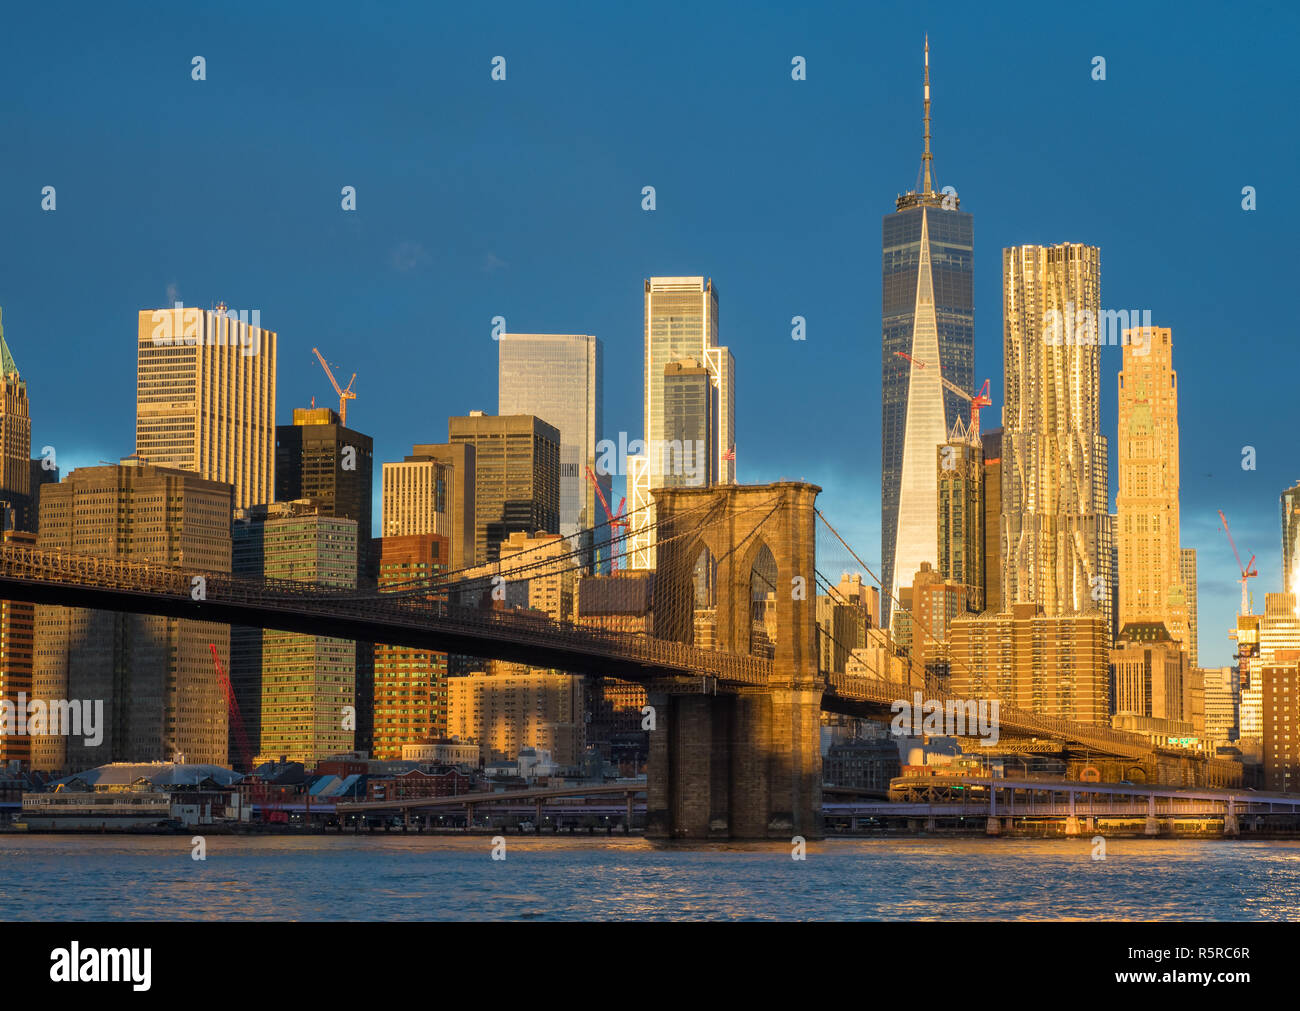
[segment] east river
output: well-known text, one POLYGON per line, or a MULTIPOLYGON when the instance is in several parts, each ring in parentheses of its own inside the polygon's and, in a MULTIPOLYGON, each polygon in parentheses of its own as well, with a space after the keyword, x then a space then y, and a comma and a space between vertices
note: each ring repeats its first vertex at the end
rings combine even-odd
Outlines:
POLYGON ((805 860, 792 860, 789 845, 729 845, 665 848, 638 839, 506 837, 504 859, 493 859, 491 837, 365 836, 207 836, 205 860, 194 860, 191 836, 106 836, 0 835, 0 920, 544 920, 1124 920, 1300 920, 1300 842, 1115 839, 1106 841, 1105 859, 1095 859, 1091 841, 959 838, 841 839, 808 845, 805 860))

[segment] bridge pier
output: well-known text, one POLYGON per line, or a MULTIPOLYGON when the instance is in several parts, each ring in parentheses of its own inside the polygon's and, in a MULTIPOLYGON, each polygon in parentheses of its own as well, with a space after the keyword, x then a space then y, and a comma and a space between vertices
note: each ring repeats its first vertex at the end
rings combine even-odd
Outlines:
POLYGON ((1075 815, 1071 815, 1066 818, 1065 827, 1065 835, 1068 837, 1079 836, 1081 832, 1079 819, 1075 815))
POLYGON ((777 688, 712 695, 652 692, 648 701, 656 710, 657 729, 651 733, 647 791, 647 837, 669 839, 790 839, 797 834, 807 839, 821 839, 820 689, 777 688))

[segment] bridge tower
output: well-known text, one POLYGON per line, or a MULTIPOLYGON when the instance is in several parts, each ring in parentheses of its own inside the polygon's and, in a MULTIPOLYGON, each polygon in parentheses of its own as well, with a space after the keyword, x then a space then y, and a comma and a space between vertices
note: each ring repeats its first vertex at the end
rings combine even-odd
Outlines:
POLYGON ((657 560, 654 596, 654 637, 772 659, 769 683, 727 691, 706 678, 653 683, 649 698, 657 720, 650 738, 647 802, 647 836, 676 839, 812 839, 821 837, 820 677, 816 644, 815 499, 821 488, 802 482, 787 481, 766 485, 655 489, 657 560))

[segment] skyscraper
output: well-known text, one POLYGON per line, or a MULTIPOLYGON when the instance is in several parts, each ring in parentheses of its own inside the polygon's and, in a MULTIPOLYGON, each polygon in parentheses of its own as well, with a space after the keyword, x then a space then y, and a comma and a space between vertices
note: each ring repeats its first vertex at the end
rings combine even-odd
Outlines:
POLYGON ((372 529, 373 441, 371 437, 341 425, 337 412, 330 408, 294 408, 293 424, 277 426, 275 499, 281 501, 311 499, 317 502, 323 515, 353 519, 357 524, 360 543, 370 540, 372 529))
POLYGON ((890 626, 893 602, 924 561, 934 562, 938 499, 934 462, 936 446, 945 442, 952 427, 968 406, 958 395, 943 388, 940 376, 967 390, 974 381, 973 217, 959 209, 960 201, 954 188, 934 191, 930 142, 930 94, 927 38, 923 100, 924 147, 919 188, 897 197, 895 213, 884 216, 882 230, 882 574, 884 589, 882 624, 890 626))
POLYGON ((1108 508, 1107 440, 1100 434, 1099 349, 1096 340, 1076 339, 1074 320, 1096 319, 1100 300, 1099 249, 1086 245, 1067 243, 1049 247, 1027 245, 1004 250, 1004 356, 1005 386, 1002 507, 1003 607, 1031 602, 1041 605, 1047 617, 1097 610, 1104 614, 1106 638, 1110 638, 1112 623, 1111 523, 1108 508))
MULTIPOLYGON (((232 679, 248 731, 257 737, 249 742, 257 752, 256 761, 276 760, 281 756, 309 765, 329 756, 354 748, 355 710, 356 644, 351 640, 270 629, 233 629, 232 679), (346 719, 345 707, 353 707, 352 720, 346 719)), ((357 521, 324 514, 316 502, 301 500, 268 504, 238 511, 232 528, 234 574, 255 579, 284 579, 349 589, 357 588, 357 521)))
POLYGON ((1189 667, 1194 669, 1199 667, 1198 591, 1197 560, 1196 550, 1191 548, 1180 548, 1180 578, 1186 592, 1186 606, 1188 634, 1185 648, 1188 654, 1189 667))
POLYGON ((475 563, 497 561, 500 543, 515 531, 558 533, 560 489, 560 433, 554 426, 532 415, 491 416, 475 410, 467 416, 449 418, 449 443, 473 445, 475 453, 475 563))
POLYGON ((982 525, 984 533, 984 610, 998 613, 1002 608, 1001 510, 1002 496, 1002 429, 998 428, 982 435, 984 474, 983 516, 982 525))
MULTIPOLYGON (((474 444, 469 442, 438 444, 415 444, 411 454, 403 458, 406 464, 427 462, 431 461, 441 465, 441 469, 433 471, 443 482, 444 503, 448 512, 449 566, 454 571, 475 565, 475 489, 476 461, 474 444)), ((401 536, 435 532, 431 523, 416 516, 407 517, 400 507, 390 516, 385 491, 384 520, 384 536, 401 536)))
POLYGON ((986 471, 982 446, 977 433, 969 431, 959 418, 948 441, 937 448, 938 515, 936 569, 941 579, 964 587, 964 606, 977 613, 985 609, 985 520, 984 483, 986 471))
POLYGON ((0 503, 9 506, 0 517, 0 528, 7 528, 12 520, 14 528, 33 531, 31 471, 31 428, 26 383, 22 379, 4 336, 3 325, 0 321, 0 503))
POLYGON ((697 361, 689 358, 671 362, 666 366, 663 381, 663 436, 665 441, 659 482, 666 487, 708 486, 713 483, 715 460, 709 451, 716 439, 710 382, 707 369, 697 361))
POLYGON ((139 311, 138 334, 136 451, 144 463, 192 471, 205 478, 232 484, 236 509, 274 500, 276 334, 247 321, 243 312, 238 318, 221 306, 211 312, 191 307, 139 311))
POLYGON ((711 280, 700 277, 652 277, 645 281, 645 341, 644 438, 653 476, 658 479, 664 472, 667 419, 664 389, 666 367, 672 362, 689 359, 706 369, 713 391, 714 436, 709 448, 717 483, 735 482, 734 429, 735 362, 729 349, 718 344, 718 297, 711 280))
POLYGON ((1163 622, 1173 640, 1190 653, 1186 591, 1181 574, 1179 490, 1179 439, 1177 375, 1172 365, 1172 332, 1167 328, 1153 327, 1124 331, 1123 366, 1118 376, 1117 485, 1117 527, 1115 534, 1119 555, 1119 625, 1163 622))
MULTIPOLYGON (((36 604, 33 691, 36 698, 104 700, 103 741, 92 747, 79 737, 33 737, 33 768, 80 770, 113 761, 139 762, 184 760, 193 763, 227 763, 227 710, 209 645, 215 645, 224 665, 229 661, 230 627, 222 623, 36 604)), ((218 572, 231 572, 231 487, 186 471, 142 465, 79 467, 60 482, 42 488, 37 549, 218 572)))
POLYGON ((603 345, 597 337, 586 335, 523 334, 503 334, 499 343, 499 415, 533 415, 554 426, 560 432, 560 516, 558 533, 567 537, 606 522, 594 488, 585 472, 589 466, 597 476, 607 501, 611 492, 609 475, 596 473, 597 444, 603 437, 603 345))
POLYGON ((1300 600, 1300 481, 1297 484, 1283 492, 1280 499, 1282 519, 1282 555, 1283 591, 1295 594, 1300 600))

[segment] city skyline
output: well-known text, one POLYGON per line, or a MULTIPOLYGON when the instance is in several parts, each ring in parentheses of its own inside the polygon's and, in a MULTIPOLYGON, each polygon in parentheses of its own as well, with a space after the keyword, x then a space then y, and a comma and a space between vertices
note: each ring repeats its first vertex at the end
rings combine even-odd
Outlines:
MULTIPOLYGON (((399 461, 413 442, 441 442, 443 419, 492 401, 490 320, 502 315, 512 330, 601 334, 608 356, 605 437, 639 434, 640 278, 679 271, 709 273, 728 297, 724 334, 748 391, 737 403, 738 476, 747 483, 791 474, 824 486, 829 509, 842 515, 856 510, 863 517, 850 540, 864 546, 879 543, 871 292, 879 265, 863 237, 914 168, 920 138, 915 80, 926 19, 935 51, 936 129, 949 178, 982 223, 976 249, 976 376, 996 378, 987 428, 1001 403, 997 252, 1015 243, 1071 240, 1101 247, 1107 305, 1148 306, 1179 334, 1184 400, 1234 397, 1234 407, 1192 412, 1183 425, 1183 544, 1199 551, 1201 656, 1208 667, 1230 662, 1229 628, 1239 590, 1216 510, 1224 508, 1247 555, 1257 554, 1261 575, 1251 588, 1261 609, 1262 591, 1282 589, 1280 575, 1279 494, 1299 476, 1265 405, 1285 403, 1278 369, 1258 369, 1231 350, 1249 337, 1260 350, 1259 364, 1270 361, 1270 333, 1281 339, 1284 239, 1294 214, 1255 158, 1258 110, 1241 110, 1198 80, 1172 74, 1192 92, 1155 123, 1151 147, 1168 146, 1192 113, 1227 123, 1244 154, 1209 152, 1194 165, 1159 162, 1182 218, 1172 222, 1168 208, 1151 207, 1123 173, 1089 172, 1071 179, 1065 143, 1049 174, 1007 173, 1007 151, 1026 151, 980 104, 997 87, 998 71, 973 72, 1015 45, 962 22, 934 31, 935 16, 897 22, 875 13, 892 42, 851 63, 875 68, 869 79, 833 58, 836 50, 798 45, 789 20, 768 29, 775 53, 770 69, 745 63, 745 88, 758 89, 780 128, 764 132, 765 150, 810 152, 826 143, 826 120, 801 121, 812 104, 836 102, 837 117, 870 108, 870 143, 832 132, 871 157, 828 169, 824 189, 853 211, 845 221, 817 209, 828 207, 778 185, 781 173, 727 174, 738 195, 723 198, 706 166, 703 186, 684 186, 672 161, 632 158, 617 188, 603 180, 581 236, 633 230, 643 237, 593 256, 564 241, 553 268, 530 257, 540 253, 540 222, 572 204, 588 182, 566 162, 550 159, 536 206, 513 195, 499 212, 480 201, 440 250, 435 200, 349 165, 326 187, 325 171, 295 162, 276 162, 280 173, 308 172, 315 205, 276 187, 274 198, 257 195, 242 174, 224 189, 237 222, 290 219, 333 252, 272 242, 275 264, 226 240, 161 260, 144 250, 128 270, 97 255, 94 269, 80 257, 98 249, 97 230, 110 228, 119 213, 144 214, 143 235, 163 235, 138 187, 108 153, 103 169, 120 200, 97 205, 89 222, 85 186, 41 144, 39 123, 25 120, 27 142, 15 154, 18 175, 59 186, 58 211, 11 191, 14 245, 0 261, 7 336, 32 394, 33 452, 54 445, 62 472, 132 452, 131 412, 112 392, 129 373, 130 316, 171 296, 202 306, 226 299, 258 307, 266 326, 280 334, 278 424, 314 395, 330 402, 325 381, 308 350, 316 343, 360 376, 348 426, 374 436, 378 461, 399 461), (352 308, 308 295, 307 278, 286 264, 325 255, 324 273, 348 291, 361 279, 374 295, 352 308), (32 250, 31 264, 62 259, 97 307, 90 329, 84 313, 64 306, 52 278, 15 256, 16 248, 32 250), (434 340, 377 338, 363 318, 379 310, 386 334, 422 333, 405 325, 417 300, 440 299, 447 306, 434 340), (1161 251, 1191 242, 1189 224, 1211 229, 1220 247, 1200 245, 1200 271, 1167 263, 1161 251), (862 418, 860 439, 818 439, 816 418, 850 410, 862 418), (722 243, 710 237, 732 230, 779 194, 756 241, 722 243), (415 373, 434 367, 458 374, 457 385, 434 397, 416 396, 415 373), (451 290, 465 297, 443 297, 428 284, 445 257, 452 257, 451 290), (583 292, 597 292, 581 302, 555 278, 586 268, 583 292), (500 215, 531 206, 538 217, 521 229, 503 228, 500 215), (359 210, 353 219, 339 209, 339 187, 357 184, 359 210), (789 388, 813 391, 795 398, 796 424, 771 398, 789 388), (788 59, 797 51, 808 57, 807 82, 792 82, 788 59), (1252 243, 1249 276, 1233 265, 1235 243, 1252 243), (1258 186, 1260 211, 1242 211, 1240 188, 1258 186), (808 342, 790 341, 790 317, 808 319, 808 342), (642 185, 658 185, 656 212, 640 210, 642 185), (1243 446, 1255 447, 1258 471, 1241 470, 1243 446), (422 351, 419 370, 402 370, 395 360, 422 351), (693 212, 710 224, 708 233, 688 224, 693 212), (415 211, 416 235, 397 220, 415 211), (841 231, 851 226, 858 237, 851 246, 841 231)), ((1063 99, 1109 120, 1113 129, 1128 114, 1119 106, 1177 64, 1178 48, 1196 48, 1193 25, 1157 25, 1143 14, 1117 42, 1073 39, 1068 52, 1078 52, 1078 71, 1015 48, 1016 72, 1051 83, 1042 99, 1063 99), (1111 69, 1107 81, 1091 81, 1093 52, 1105 52, 1111 69)), ((216 102, 199 117, 234 134, 247 124, 215 88, 180 73, 174 102, 216 102)), ((1119 348, 1102 351, 1101 434, 1113 439, 1119 348)), ((466 100, 491 123, 490 90, 524 79, 528 61, 513 58, 507 82, 490 82, 484 49, 481 94, 466 100)), ((163 193, 182 207, 204 190, 204 168, 191 179, 166 179, 163 193)), ((1081 126, 1077 143, 1107 151, 1105 127, 1081 126)), ((642 83, 661 79, 653 67, 634 61, 626 72, 642 83)), ((581 87, 589 70, 569 65, 562 92, 581 87)), ((608 150, 640 156, 645 152, 618 133, 608 150)), ((538 53, 520 32, 497 47, 538 53)), ((528 189, 510 172, 488 179, 496 187, 528 189)), ((737 95, 712 78, 706 83, 737 109, 737 95)), ((195 20, 219 41, 237 30, 195 20)), ((393 71, 400 81, 415 70, 404 54, 393 71)), ((1052 42, 1066 42, 1064 25, 1047 26, 1052 42)), ((4 70, 31 67, 21 51, 4 70)), ((464 133, 460 115, 449 124, 451 137, 464 133)), ((94 32, 96 15, 70 32, 94 32)), ((159 86, 162 70, 148 70, 149 87, 159 86)), ((123 87, 142 86, 125 68, 123 87)), ((47 102, 70 100, 58 87, 47 102)), ((551 103, 554 91, 525 100, 551 103)))

